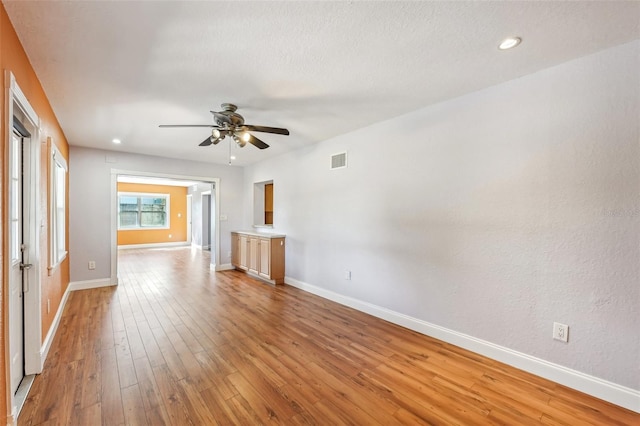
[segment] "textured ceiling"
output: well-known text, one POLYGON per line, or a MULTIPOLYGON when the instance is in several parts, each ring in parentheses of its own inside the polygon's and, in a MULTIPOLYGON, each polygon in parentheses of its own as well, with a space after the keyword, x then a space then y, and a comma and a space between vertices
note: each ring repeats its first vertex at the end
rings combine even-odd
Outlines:
POLYGON ((236 103, 248 124, 289 128, 291 136, 255 134, 272 146, 266 150, 233 147, 236 165, 243 165, 342 134, 448 99, 506 81, 640 37, 640 2, 634 2, 280 2, 3 2, 70 144, 226 164, 230 138, 215 146, 204 148, 196 146, 209 134, 207 129, 158 129, 158 124, 212 124, 211 109, 218 110, 222 102, 236 103), (524 41, 517 49, 501 52, 496 47, 505 36, 520 35, 524 41), (124 142, 117 147, 110 141, 118 137, 124 142))

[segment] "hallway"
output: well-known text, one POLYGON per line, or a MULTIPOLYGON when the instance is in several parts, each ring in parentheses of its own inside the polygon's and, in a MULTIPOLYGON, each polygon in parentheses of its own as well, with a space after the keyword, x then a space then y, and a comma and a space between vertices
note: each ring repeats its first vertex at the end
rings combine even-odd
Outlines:
POLYGON ((20 425, 58 424, 62 425, 261 424, 541 424, 638 424, 639 415, 564 387, 288 286, 273 287, 235 271, 216 273, 209 269, 209 252, 183 247, 166 249, 124 250, 119 252, 120 286, 71 292, 43 373, 37 378, 18 421, 20 425))

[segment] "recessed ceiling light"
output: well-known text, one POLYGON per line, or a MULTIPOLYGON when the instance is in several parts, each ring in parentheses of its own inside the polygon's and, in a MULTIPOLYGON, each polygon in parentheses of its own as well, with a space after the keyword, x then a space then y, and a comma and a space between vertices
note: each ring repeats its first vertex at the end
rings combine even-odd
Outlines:
POLYGON ((522 40, 520 37, 510 37, 503 40, 498 47, 501 50, 505 50, 513 48, 520 44, 522 40))
POLYGON ((235 160, 236 158, 236 157, 232 155, 231 157, 230 155, 230 159, 232 160, 235 160))
POLYGON ((113 140, 112 138, 112 143, 117 144, 121 144, 121 140, 116 138, 114 138, 113 140))

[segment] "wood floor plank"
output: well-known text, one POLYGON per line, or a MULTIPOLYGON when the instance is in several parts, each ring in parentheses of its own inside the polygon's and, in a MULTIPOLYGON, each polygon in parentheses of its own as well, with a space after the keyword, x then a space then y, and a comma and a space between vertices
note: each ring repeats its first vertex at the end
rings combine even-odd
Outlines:
POLYGON ((169 371, 167 365, 162 365, 153 368, 154 377, 161 395, 163 404, 167 413, 171 424, 176 425, 199 424, 187 414, 187 409, 178 390, 176 382, 173 376, 169 371))
POLYGON ((124 388, 121 391, 125 422, 126 425, 145 425, 149 424, 147 420, 146 413, 141 393, 138 384, 134 384, 134 385, 124 388))
POLYGON ((161 395, 153 373, 152 367, 148 359, 144 358, 139 358, 134 361, 134 366, 138 380, 138 383, 142 401, 145 411, 152 411, 157 407, 162 405, 161 395))
POLYGON ((121 391, 117 361, 115 351, 115 347, 111 349, 103 350, 100 355, 101 359, 101 368, 100 372, 101 378, 101 413, 102 419, 110 424, 119 425, 124 423, 124 413, 122 404, 121 391))
POLYGON ((71 292, 42 373, 37 377, 18 420, 20 425, 258 425, 262 424, 339 425, 413 424, 420 425, 639 425, 640 415, 509 366, 285 285, 273 287, 237 271, 212 272, 210 268, 210 252, 184 247, 166 249, 135 249, 119 251, 119 286, 71 292))
POLYGON ((77 419, 77 424, 82 425, 102 425, 101 408, 101 403, 96 403, 94 404, 80 409, 77 419))

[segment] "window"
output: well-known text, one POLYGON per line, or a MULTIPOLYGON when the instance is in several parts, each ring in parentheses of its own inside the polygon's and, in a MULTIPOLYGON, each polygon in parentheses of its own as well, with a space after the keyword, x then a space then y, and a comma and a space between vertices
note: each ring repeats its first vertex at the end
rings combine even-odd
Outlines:
POLYGON ((51 269, 58 265, 66 256, 66 182, 67 164, 64 158, 53 143, 51 143, 51 195, 50 199, 51 213, 51 236, 50 241, 51 265, 51 269))
POLYGON ((14 131, 12 138, 10 147, 11 165, 9 178, 10 182, 10 199, 9 204, 11 235, 10 247, 11 261, 14 263, 21 261, 21 250, 20 243, 21 231, 20 227, 21 209, 21 199, 20 195, 22 188, 20 162, 21 161, 20 152, 22 148, 22 136, 14 131))
POLYGON ((273 227, 274 210, 273 197, 274 186, 272 181, 266 181, 262 182, 254 183, 254 227, 273 227))
POLYGON ((125 193, 118 193, 118 229, 122 230, 133 229, 169 229, 169 202, 170 198, 169 194, 147 194, 125 193))

